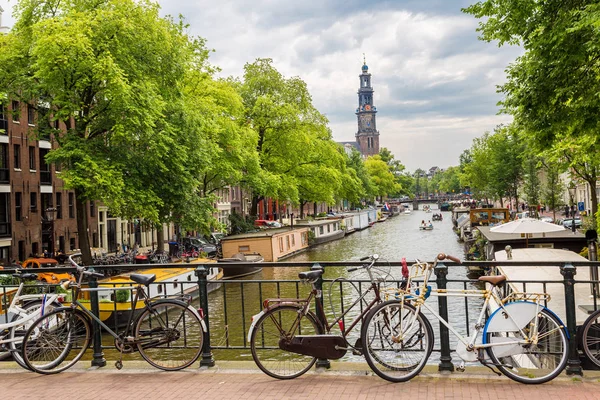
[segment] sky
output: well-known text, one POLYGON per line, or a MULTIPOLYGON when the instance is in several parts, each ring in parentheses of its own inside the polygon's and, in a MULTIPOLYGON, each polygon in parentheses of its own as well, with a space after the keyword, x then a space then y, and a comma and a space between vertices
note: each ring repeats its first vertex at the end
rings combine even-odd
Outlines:
MULTIPOLYGON (((316 108, 327 117, 335 141, 354 141, 357 128, 356 110, 358 103, 359 74, 365 57, 371 75, 381 147, 385 147, 411 172, 419 168, 427 170, 434 166, 445 168, 458 165, 460 153, 471 147, 473 139, 493 130, 497 125, 509 123, 513 117, 498 114, 498 103, 502 98, 496 87, 505 81, 505 68, 523 52, 519 47, 501 47, 478 40, 477 19, 460 11, 476 0, 219 0, 159 0, 164 15, 183 16, 189 25, 188 34, 205 38, 207 47, 214 50, 209 63, 220 68, 219 76, 242 76, 244 65, 260 58, 271 58, 275 67, 286 77, 298 76, 306 82, 316 108)), ((11 8, 16 0, 0 0, 0 5, 5 11, 1 25, 12 26, 11 8)))

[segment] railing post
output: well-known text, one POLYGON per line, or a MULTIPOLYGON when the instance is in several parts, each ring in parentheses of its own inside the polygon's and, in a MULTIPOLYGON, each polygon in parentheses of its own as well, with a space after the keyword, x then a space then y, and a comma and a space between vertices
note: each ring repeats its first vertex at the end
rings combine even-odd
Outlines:
MULTIPOLYGON (((97 321, 92 319, 93 339, 93 358, 91 362, 92 366, 102 367, 106 366, 106 362, 102 348, 102 338, 100 325, 97 321)), ((98 291, 94 290, 90 292, 90 299, 91 311, 96 317, 100 318, 98 291)), ((96 278, 92 277, 89 282, 89 287, 92 289, 98 288, 98 283, 96 278)))
MULTIPOLYGON (((315 283, 315 287, 318 292, 315 298, 315 304, 316 314, 319 321, 324 328, 327 326, 327 322, 324 318, 324 307, 322 291, 323 284, 323 280, 322 276, 317 279, 315 283)), ((330 368, 330 361, 327 359, 323 359, 319 358, 316 363, 316 367, 330 368)), ((311 270, 323 270, 323 268, 320 264, 316 263, 311 266, 311 270)))
MULTIPOLYGON (((447 371, 454 372, 454 367, 450 353, 450 345, 449 330, 444 324, 440 323, 440 341, 441 349, 440 362, 438 366, 438 371, 447 371)), ((436 277, 437 290, 446 290, 447 282, 448 267, 442 263, 438 263, 434 270, 436 277)), ((438 302, 439 314, 444 320, 448 321, 448 313, 447 296, 437 296, 438 302)))
POLYGON ((576 310, 575 301, 575 289, 574 291, 576 268, 571 264, 566 264, 561 267, 561 273, 564 278, 564 289, 567 326, 570 338, 569 339, 569 358, 567 364, 566 371, 567 375, 583 375, 580 359, 579 358, 577 342, 576 310))
POLYGON ((210 344, 210 327, 209 322, 208 299, 208 282, 207 278, 209 273, 209 267, 205 266, 200 266, 194 271, 198 279, 199 297, 202 314, 206 327, 206 331, 204 334, 202 353, 200 364, 201 368, 203 366, 211 367, 215 366, 215 362, 213 356, 210 344))

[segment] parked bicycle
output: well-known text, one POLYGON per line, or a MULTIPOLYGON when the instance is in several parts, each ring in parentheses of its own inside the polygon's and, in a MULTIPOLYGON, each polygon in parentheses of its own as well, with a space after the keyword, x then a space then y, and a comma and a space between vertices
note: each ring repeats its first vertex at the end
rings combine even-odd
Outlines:
POLYGON ((506 282, 506 276, 483 276, 478 279, 490 285, 490 290, 476 290, 432 289, 428 284, 431 273, 438 262, 447 259, 460 263, 455 257, 439 254, 433 263, 417 262, 412 266, 406 290, 398 292, 398 299, 383 302, 369 312, 362 327, 362 339, 368 364, 377 375, 391 382, 405 382, 418 375, 425 365, 433 349, 434 337, 432 326, 422 309, 426 310, 458 338, 456 352, 463 362, 457 369, 464 370, 464 362, 479 362, 499 375, 502 374, 520 383, 543 383, 551 380, 560 374, 568 361, 568 338, 565 326, 556 315, 543 304, 551 299, 547 293, 525 293, 513 292, 502 299, 497 288, 506 282), (469 337, 463 336, 447 321, 435 312, 426 301, 431 295, 444 296, 477 297, 483 298, 483 305, 469 337))
POLYGON ((56 308, 61 307, 61 303, 64 299, 64 295, 55 293, 22 294, 24 289, 24 282, 30 280, 35 280, 38 275, 31 273, 24 273, 18 270, 12 276, 21 281, 11 301, 9 306, 5 311, 5 316, 10 317, 10 322, 4 323, 0 323, 0 351, 5 353, 10 352, 15 362, 24 368, 28 368, 21 355, 21 346, 24 336, 28 329, 35 320, 56 308))
POLYGON ((597 310, 592 313, 578 329, 578 334, 580 338, 580 343, 584 353, 592 363, 599 367, 600 367, 600 310, 597 310))
POLYGON ((289 379, 298 377, 307 372, 315 363, 317 358, 338 359, 343 357, 349 349, 358 354, 362 354, 362 345, 359 339, 353 346, 348 341, 350 332, 362 321, 369 311, 381 301, 380 292, 382 279, 373 272, 374 263, 378 260, 378 255, 373 255, 360 260, 369 262, 361 266, 348 268, 348 272, 364 268, 370 280, 370 286, 345 310, 330 323, 329 323, 322 307, 317 308, 316 313, 309 309, 314 299, 321 297, 321 291, 314 285, 324 272, 323 268, 298 274, 301 281, 312 285, 312 289, 306 298, 270 298, 263 301, 263 310, 253 317, 248 336, 253 358, 258 367, 269 376, 280 379, 289 379), (362 302, 361 311, 347 327, 344 323, 344 318, 362 302), (334 336, 331 332, 336 325, 342 333, 334 336), (324 326, 320 321, 325 321, 324 326))
POLYGON ((135 291, 135 297, 132 303, 134 307, 129 316, 126 330, 117 334, 77 300, 81 292, 97 290, 106 290, 106 288, 82 288, 82 280, 84 276, 100 278, 104 275, 89 271, 86 267, 77 265, 71 256, 68 261, 78 270, 79 278, 74 285, 73 301, 70 306, 57 309, 34 322, 25 335, 23 342, 23 360, 30 369, 41 374, 54 374, 68 369, 81 359, 91 342, 92 332, 91 323, 95 321, 114 338, 114 346, 120 353, 120 357, 115 363, 116 369, 121 369, 123 354, 138 351, 145 360, 156 368, 171 371, 183 369, 193 364, 200 356, 206 327, 197 310, 190 305, 191 297, 181 296, 174 298, 149 298, 144 289, 157 278, 154 274, 131 274, 129 278, 138 285, 129 287, 119 287, 118 290, 127 289, 135 291), (138 300, 143 301, 143 308, 137 308, 138 300))

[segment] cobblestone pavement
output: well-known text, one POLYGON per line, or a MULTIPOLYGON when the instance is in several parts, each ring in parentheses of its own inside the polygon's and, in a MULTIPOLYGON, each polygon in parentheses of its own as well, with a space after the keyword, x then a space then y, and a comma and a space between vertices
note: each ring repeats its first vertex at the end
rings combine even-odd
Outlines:
POLYGON ((2 384, 0 399, 33 399, 37 398, 78 399, 145 399, 240 399, 249 400, 312 399, 343 400, 366 399, 458 399, 529 400, 564 399, 575 400, 600 399, 600 375, 587 374, 584 378, 574 378, 563 375, 549 383, 541 385, 523 385, 476 368, 474 373, 457 373, 442 375, 435 372, 426 372, 409 382, 392 384, 364 370, 311 372, 296 379, 284 381, 273 379, 255 369, 223 368, 218 366, 213 368, 192 368, 178 372, 165 372, 127 363, 122 371, 118 371, 110 366, 99 369, 79 367, 56 375, 44 376, 5 366, 0 367, 0 377, 2 384))

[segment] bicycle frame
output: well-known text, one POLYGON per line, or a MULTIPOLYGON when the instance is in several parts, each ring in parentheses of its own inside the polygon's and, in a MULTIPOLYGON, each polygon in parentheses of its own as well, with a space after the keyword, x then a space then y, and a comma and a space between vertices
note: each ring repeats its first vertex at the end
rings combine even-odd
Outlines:
MULTIPOLYGON (((20 295, 24 286, 24 283, 20 283, 16 293, 12 300, 6 313, 7 316, 11 314, 20 316, 20 318, 14 321, 0 324, 0 331, 4 332, 9 329, 14 327, 23 325, 32 320, 39 318, 43 313, 47 306, 57 301, 62 296, 59 294, 38 294, 20 295), (43 303, 39 313, 37 312, 28 314, 26 310, 17 304, 22 301, 28 302, 27 301, 39 300, 41 299, 43 303)), ((4 344, 8 343, 21 341, 23 338, 6 339, 2 336, 0 336, 0 344, 4 344)))

